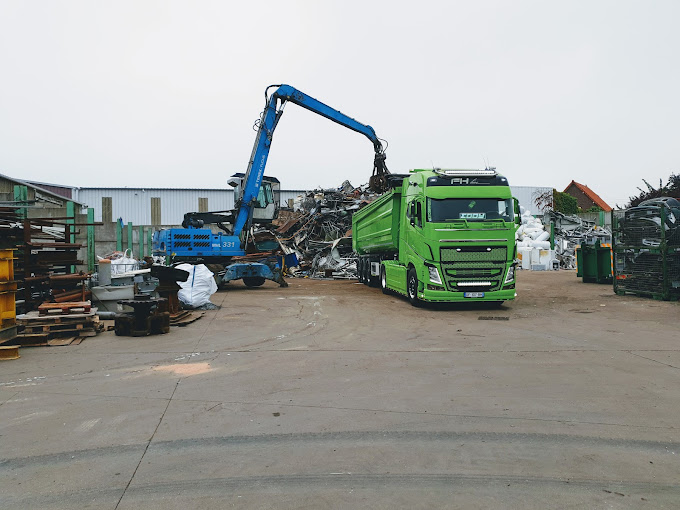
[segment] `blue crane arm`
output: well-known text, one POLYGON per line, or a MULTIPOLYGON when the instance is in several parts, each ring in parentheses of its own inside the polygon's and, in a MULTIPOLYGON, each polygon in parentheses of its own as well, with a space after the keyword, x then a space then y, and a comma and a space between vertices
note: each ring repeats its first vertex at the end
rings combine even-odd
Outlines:
POLYGON ((385 164, 386 157, 383 146, 372 127, 361 123, 350 117, 309 96, 289 85, 272 85, 265 90, 266 105, 259 121, 258 131, 240 195, 236 203, 238 211, 234 226, 234 235, 239 236, 245 226, 252 221, 253 202, 257 200, 261 185, 274 131, 283 112, 283 106, 289 101, 356 132, 363 134, 373 143, 375 153, 373 174, 370 183, 372 189, 381 190, 389 173, 385 164), (268 90, 273 87, 278 87, 269 97, 268 90))

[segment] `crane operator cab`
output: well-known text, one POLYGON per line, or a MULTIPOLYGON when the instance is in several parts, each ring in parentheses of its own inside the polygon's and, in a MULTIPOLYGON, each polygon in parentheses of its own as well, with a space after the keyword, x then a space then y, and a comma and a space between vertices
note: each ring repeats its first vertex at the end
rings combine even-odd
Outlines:
MULTIPOLYGON (((265 223, 270 222, 278 217, 280 205, 280 182, 277 178, 264 176, 253 211, 252 217, 254 223, 265 223)), ((234 173, 226 182, 234 188, 234 197, 239 198, 241 195, 245 173, 234 173)))

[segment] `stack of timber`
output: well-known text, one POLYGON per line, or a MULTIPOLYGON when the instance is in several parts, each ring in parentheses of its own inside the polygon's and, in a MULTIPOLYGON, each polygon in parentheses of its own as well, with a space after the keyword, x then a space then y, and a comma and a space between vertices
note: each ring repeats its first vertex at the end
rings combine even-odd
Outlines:
POLYGON ((18 268, 25 283, 22 296, 25 311, 35 310, 39 304, 52 299, 61 292, 68 291, 81 290, 80 295, 73 292, 63 297, 69 300, 82 299, 88 296, 82 295, 82 289, 78 288, 78 283, 85 283, 80 279, 70 279, 77 275, 72 275, 73 266, 83 264, 77 257, 77 253, 82 245, 71 242, 74 226, 63 221, 34 218, 23 220, 23 243, 18 246, 20 253, 18 268), (60 277, 66 277, 63 281, 60 277))
POLYGON ((76 233, 75 226, 64 220, 44 218, 24 218, 13 210, 0 207, 0 248, 15 248, 14 260, 14 271, 18 286, 16 290, 17 310, 21 312, 35 310, 42 302, 50 300, 59 296, 65 300, 73 301, 89 297, 82 294, 83 279, 58 279, 65 276, 73 277, 73 266, 83 264, 78 258, 78 250, 83 245, 71 242, 76 233))
POLYGON ((40 306, 37 311, 33 311, 17 316, 18 325, 23 330, 13 342, 23 346, 62 345, 78 344, 86 337, 95 336, 105 328, 97 315, 97 309, 92 307, 89 301, 82 302, 46 303, 40 306))

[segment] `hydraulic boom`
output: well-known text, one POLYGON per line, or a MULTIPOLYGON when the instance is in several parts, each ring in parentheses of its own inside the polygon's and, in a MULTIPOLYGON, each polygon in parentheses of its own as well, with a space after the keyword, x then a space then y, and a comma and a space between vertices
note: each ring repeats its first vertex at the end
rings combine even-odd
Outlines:
MULTIPOLYGON (((245 255, 248 235, 253 221, 262 222, 271 221, 274 217, 274 207, 267 209, 273 212, 269 219, 261 213, 255 215, 256 208, 261 211, 274 201, 272 192, 262 194, 264 173, 274 133, 287 102, 291 102, 367 137, 373 144, 375 154, 373 172, 368 185, 374 191, 385 191, 389 173, 385 163, 385 149, 371 126, 365 125, 288 85, 270 85, 265 91, 266 106, 257 122, 257 134, 246 173, 236 186, 236 196, 234 212, 221 211, 185 214, 183 229, 163 230, 154 234, 154 254, 167 256, 175 260, 202 261, 216 263, 226 263, 232 257, 245 255), (218 225, 226 232, 217 234, 201 226, 212 223, 218 225), (230 230, 224 224, 233 224, 230 230)), ((263 273, 264 278, 270 277, 263 273)))

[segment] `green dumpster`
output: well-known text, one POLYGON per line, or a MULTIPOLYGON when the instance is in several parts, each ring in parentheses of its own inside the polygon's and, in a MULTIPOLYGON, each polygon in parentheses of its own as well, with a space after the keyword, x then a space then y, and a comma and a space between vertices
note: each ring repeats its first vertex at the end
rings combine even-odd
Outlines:
POLYGON ((612 249, 610 243, 601 243, 598 238, 591 244, 585 244, 577 246, 576 250, 577 268, 577 277, 582 277, 584 283, 599 283, 603 284, 612 283, 612 249))

